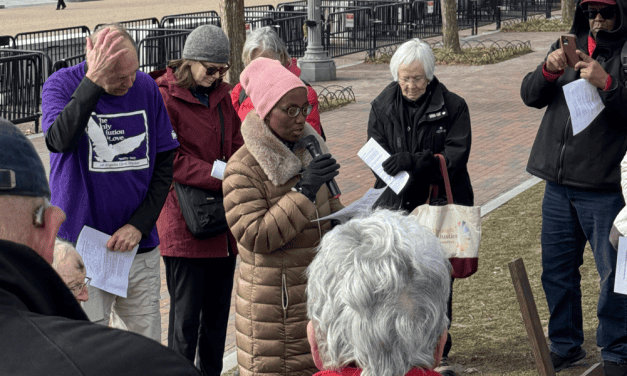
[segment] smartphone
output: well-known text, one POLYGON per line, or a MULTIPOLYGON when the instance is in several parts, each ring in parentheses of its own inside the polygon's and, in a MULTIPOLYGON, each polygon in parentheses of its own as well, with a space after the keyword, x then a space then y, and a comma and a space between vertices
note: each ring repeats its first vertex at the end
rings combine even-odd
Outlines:
POLYGON ((577 48, 575 35, 571 34, 567 34, 560 36, 560 47, 565 54, 567 59, 567 63, 569 67, 574 68, 576 64, 580 59, 576 52, 577 48))

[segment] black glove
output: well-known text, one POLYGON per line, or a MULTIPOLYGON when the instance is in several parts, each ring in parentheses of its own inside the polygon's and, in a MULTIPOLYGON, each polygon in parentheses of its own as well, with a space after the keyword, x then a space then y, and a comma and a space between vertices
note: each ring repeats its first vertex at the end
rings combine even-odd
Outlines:
POLYGON ((395 176, 401 171, 406 171, 411 172, 417 160, 413 155, 407 152, 402 152, 390 156, 387 160, 383 162, 382 166, 385 172, 391 176, 395 176))
POLYGON ((331 154, 323 154, 314 158, 302 175, 301 180, 295 185, 294 189, 305 195, 310 201, 314 202, 318 191, 322 185, 329 181, 339 174, 338 168, 340 168, 335 159, 331 157, 331 154))
POLYGON ((414 177, 419 177, 427 179, 430 179, 433 175, 438 165, 439 161, 433 154, 431 150, 427 149, 425 151, 417 153, 414 156, 416 160, 413 167, 412 172, 414 177))

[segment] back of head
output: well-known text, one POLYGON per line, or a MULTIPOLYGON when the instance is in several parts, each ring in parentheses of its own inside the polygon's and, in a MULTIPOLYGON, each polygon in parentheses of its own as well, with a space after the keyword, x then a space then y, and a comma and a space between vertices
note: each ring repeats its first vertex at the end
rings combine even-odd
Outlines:
POLYGON ((291 60, 289 53, 284 43, 275 31, 269 25, 255 30, 248 35, 243 48, 242 57, 244 65, 249 65, 251 61, 261 53, 266 57, 281 61, 282 66, 286 66, 290 64, 291 60))
POLYGON ((101 32, 106 28, 108 28, 111 30, 119 32, 123 37, 126 40, 132 45, 135 51, 139 50, 138 49, 138 44, 128 32, 124 26, 118 23, 110 23, 104 24, 98 26, 89 37, 94 45, 97 40, 97 35, 101 32))
POLYGON ((51 193, 43 164, 34 146, 21 130, 8 121, 0 118, 0 239, 7 240, 29 246, 37 252, 49 262, 52 262, 52 250, 54 239, 60 225, 65 218, 61 211, 57 208, 48 208, 51 193), (54 221, 48 223, 44 223, 44 218, 48 218, 54 221))
POLYGON ((315 258, 308 268, 307 303, 309 316, 313 324, 320 357, 326 369, 338 369, 352 363, 363 369, 363 376, 402 376, 414 367, 430 368, 435 364, 434 354, 438 340, 448 326, 447 301, 450 290, 450 263, 445 257, 437 238, 419 224, 415 216, 407 216, 400 212, 385 210, 378 210, 366 217, 354 219, 326 234, 322 240, 315 258))

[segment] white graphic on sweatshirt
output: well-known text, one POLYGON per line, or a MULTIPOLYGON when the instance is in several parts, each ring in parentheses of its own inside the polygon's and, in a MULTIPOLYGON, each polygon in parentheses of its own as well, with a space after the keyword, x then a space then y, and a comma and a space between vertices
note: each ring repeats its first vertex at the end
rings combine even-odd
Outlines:
POLYGON ((90 140, 89 165, 90 171, 99 172, 108 172, 134 170, 149 168, 147 137, 147 125, 145 111, 135 111, 137 112, 109 115, 98 115, 94 113, 90 116, 86 132, 90 140), (119 129, 112 126, 109 122, 110 118, 118 118, 117 124, 131 124, 128 128, 119 129), (132 132, 134 136, 126 137, 127 132, 132 132))

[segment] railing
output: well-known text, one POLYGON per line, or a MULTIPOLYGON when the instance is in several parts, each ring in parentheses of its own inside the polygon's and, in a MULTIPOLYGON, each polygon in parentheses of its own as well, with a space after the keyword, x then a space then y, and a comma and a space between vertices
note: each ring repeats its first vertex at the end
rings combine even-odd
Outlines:
POLYGON ((0 48, 15 48, 15 39, 11 36, 6 35, 4 36, 0 36, 0 48))
POLYGON ((209 14, 216 12, 198 12, 201 13, 208 13, 205 15, 176 15, 166 16, 161 19, 160 24, 160 28, 187 29, 191 30, 202 25, 212 25, 221 27, 221 22, 220 17, 216 14, 209 14))
POLYGON ((275 29, 281 39, 285 44, 289 53, 293 57, 301 57, 304 55, 306 47, 305 45, 303 27, 306 19, 306 15, 292 17, 275 19, 274 22, 275 29))
POLYGON ((191 31, 189 30, 175 30, 175 32, 157 36, 152 36, 144 38, 139 44, 139 69, 146 73, 166 68, 168 62, 177 59, 181 59, 183 50, 187 37, 191 31))
POLYGON ((44 61, 40 52, 14 51, 12 56, 5 56, 11 53, 3 50, 0 60, 0 116, 9 120, 16 124, 35 121, 35 132, 39 133, 39 123, 41 115, 40 107, 41 101, 42 74, 44 61))
POLYGON ((78 55, 59 60, 54 62, 52 66, 52 70, 51 74, 63 68, 67 68, 78 64, 85 60, 85 54, 80 54, 78 55))
POLYGON ((51 72, 52 66, 52 62, 80 54, 85 52, 86 37, 90 35, 90 30, 85 26, 74 27, 48 30, 24 33, 20 33, 15 36, 14 41, 14 49, 39 51, 43 52, 47 58, 43 63, 44 75, 46 78, 51 72))
POLYGON ((371 10, 370 8, 356 8, 354 9, 341 12, 330 13, 327 18, 325 36, 323 39, 324 48, 328 53, 330 57, 337 57, 368 50, 372 48, 372 37, 371 33, 373 32, 371 10))
MULTIPOLYGON (((118 22, 118 23, 127 29, 142 29, 159 28, 159 20, 154 17, 150 18, 140 19, 118 22)), ((98 24, 94 29, 94 31, 98 29, 101 25, 102 26, 106 24, 98 24)), ((136 43, 139 39, 135 39, 136 43)))

